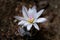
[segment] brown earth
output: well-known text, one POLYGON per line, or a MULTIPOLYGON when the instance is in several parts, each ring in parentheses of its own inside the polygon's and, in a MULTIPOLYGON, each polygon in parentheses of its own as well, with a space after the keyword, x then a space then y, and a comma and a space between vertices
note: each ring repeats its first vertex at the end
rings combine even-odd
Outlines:
POLYGON ((60 0, 0 0, 0 39, 3 40, 60 40, 60 0), (38 12, 39 10, 44 8, 45 10, 41 17, 45 17, 49 20, 45 23, 43 24, 37 24, 40 26, 41 30, 39 31, 38 31, 33 28, 31 32, 30 30, 32 37, 31 35, 30 39, 28 39, 25 37, 21 37, 17 31, 18 27, 17 22, 15 24, 14 19, 15 21, 14 16, 20 15, 21 17, 21 6, 24 5, 28 8, 33 6, 34 5, 38 6, 37 7, 38 12), (19 11, 20 11, 20 12, 19 13, 19 11), (34 31, 33 32, 33 30, 34 30, 34 31))

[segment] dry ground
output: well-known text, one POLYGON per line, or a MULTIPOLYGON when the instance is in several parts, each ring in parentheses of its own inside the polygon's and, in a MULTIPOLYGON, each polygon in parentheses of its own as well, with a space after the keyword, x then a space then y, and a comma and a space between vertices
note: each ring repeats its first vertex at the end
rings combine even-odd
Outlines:
POLYGON ((37 7, 37 9, 38 11, 43 8, 45 9, 44 14, 43 13, 41 17, 46 17, 48 20, 48 22, 43 25, 42 24, 38 24, 40 27, 41 25, 41 30, 39 31, 35 30, 34 27, 32 30, 34 29, 34 31, 33 31, 29 31, 33 33, 31 33, 32 37, 31 37, 27 40, 60 40, 60 0, 0 0, 0 39, 3 40, 26 40, 26 39, 25 35, 24 37, 22 37, 19 35, 17 35, 19 34, 15 32, 17 32, 18 27, 17 23, 14 23, 14 18, 12 18, 16 15, 20 15, 20 16, 22 15, 20 14, 21 12, 19 14, 19 10, 21 10, 21 6, 24 5, 28 8, 33 6, 34 5, 38 6, 37 7), (16 33, 16 34, 15 34, 15 33, 16 33))

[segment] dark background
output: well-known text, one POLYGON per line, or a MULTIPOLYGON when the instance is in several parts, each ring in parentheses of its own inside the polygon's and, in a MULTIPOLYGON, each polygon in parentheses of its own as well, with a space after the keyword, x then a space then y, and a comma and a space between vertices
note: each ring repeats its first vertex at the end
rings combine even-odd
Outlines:
POLYGON ((0 0, 0 40, 60 40, 60 0, 0 0), (21 37, 17 31, 18 27, 17 22, 15 24, 14 19, 15 21, 14 16, 20 15, 21 17, 21 12, 18 11, 21 11, 21 6, 24 5, 28 8, 34 6, 32 5, 36 5, 38 12, 39 10, 44 8, 45 9, 44 14, 41 15, 41 17, 46 17, 48 20, 48 22, 42 25, 43 24, 37 24, 42 27, 40 27, 41 29, 42 30, 38 31, 37 30, 33 28, 31 32, 30 30, 32 36, 27 39, 27 37, 26 36, 22 37, 21 37))

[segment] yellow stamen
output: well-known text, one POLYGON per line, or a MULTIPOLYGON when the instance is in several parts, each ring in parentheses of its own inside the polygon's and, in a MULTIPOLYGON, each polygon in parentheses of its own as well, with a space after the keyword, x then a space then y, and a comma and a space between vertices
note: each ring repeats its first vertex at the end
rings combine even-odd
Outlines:
POLYGON ((29 23, 33 23, 34 19, 35 18, 31 18, 31 20, 29 17, 28 21, 29 23))

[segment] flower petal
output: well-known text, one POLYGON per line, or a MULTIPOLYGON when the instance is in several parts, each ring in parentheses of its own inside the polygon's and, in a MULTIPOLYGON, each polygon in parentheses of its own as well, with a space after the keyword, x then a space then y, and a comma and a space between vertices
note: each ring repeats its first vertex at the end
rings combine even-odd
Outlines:
POLYGON ((23 26, 26 26, 30 24, 27 22, 23 24, 25 25, 23 26))
POLYGON ((36 17, 37 13, 36 6, 33 6, 32 8, 34 16, 34 19, 36 17))
POLYGON ((37 13, 36 6, 33 6, 32 9, 34 14, 36 14, 37 13))
POLYGON ((27 12, 27 8, 24 6, 22 6, 22 11, 24 18, 28 18, 27 12))
POLYGON ((41 10, 37 13, 36 18, 37 18, 43 13, 44 9, 41 10))
POLYGON ((22 17, 18 16, 14 16, 14 18, 16 18, 18 20, 26 20, 22 17))
POLYGON ((28 16, 36 17, 35 16, 36 12, 37 14, 36 6, 31 7, 33 8, 29 8, 28 12, 28 16))
POLYGON ((28 26, 27 24, 27 30, 29 31, 31 29, 32 25, 33 24, 29 24, 28 26))
POLYGON ((28 11, 28 16, 31 16, 33 13, 33 11, 30 7, 28 11))
POLYGON ((38 23, 42 23, 47 21, 47 19, 45 18, 40 18, 35 21, 38 23))
POLYGON ((33 24, 36 29, 39 30, 40 30, 38 25, 35 23, 33 24))
POLYGON ((24 30, 24 29, 19 27, 18 31, 21 36, 24 36, 25 31, 24 30))
POLYGON ((22 25, 27 22, 25 21, 23 21, 23 20, 19 22, 18 25, 22 25))

